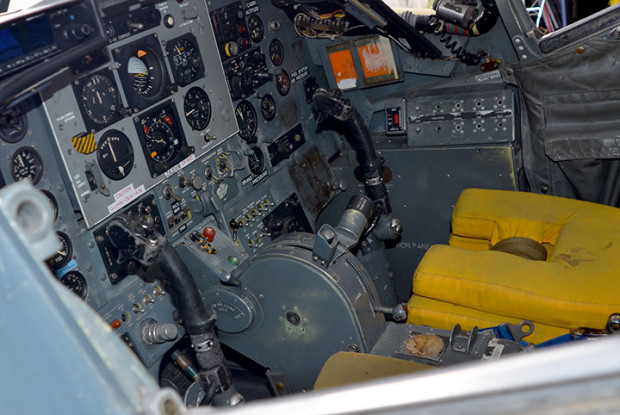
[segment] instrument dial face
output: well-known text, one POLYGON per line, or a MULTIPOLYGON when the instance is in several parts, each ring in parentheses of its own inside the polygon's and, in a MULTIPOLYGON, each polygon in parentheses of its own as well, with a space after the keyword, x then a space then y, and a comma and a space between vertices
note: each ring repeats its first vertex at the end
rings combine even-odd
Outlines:
POLYGON ((262 21, 258 15, 254 14, 248 18, 247 24, 251 40, 256 43, 260 42, 263 38, 264 34, 264 26, 262 21))
POLYGON ((204 130, 209 124, 211 117, 211 105, 209 97, 206 91, 199 87, 192 87, 187 93, 184 99, 184 111, 187 122, 193 130, 204 130))
POLYGON ((57 232, 57 237, 60 244, 60 247, 55 254, 46 261, 49 266, 54 270, 59 270, 64 266, 71 260, 73 253, 73 249, 72 244, 69 238, 65 233, 61 232, 57 232))
POLYGON ((269 56, 272 63, 276 66, 278 66, 282 64, 284 60, 284 48, 282 42, 278 39, 274 39, 270 42, 269 49, 269 56))
POLYGON ((176 81, 182 86, 188 85, 201 77, 204 72, 204 68, 201 56, 198 47, 194 41, 188 37, 183 37, 168 43, 167 49, 172 70, 176 81))
POLYGON ((84 114, 93 122, 100 125, 106 125, 116 121, 119 117, 119 110, 121 106, 120 97, 117 88, 112 80, 104 74, 93 74, 86 78, 81 89, 81 97, 80 102, 82 106, 84 114))
POLYGON ((264 155, 259 147, 253 147, 250 153, 247 157, 248 161, 248 166, 250 170, 254 175, 258 175, 263 171, 264 167, 264 155))
POLYGON ((166 163, 177 157, 181 149, 181 142, 176 136, 172 128, 172 122, 171 117, 167 116, 155 118, 150 125, 145 127, 145 144, 149 155, 152 160, 158 163, 166 163))
POLYGON ((14 106, 4 111, 0 116, 0 138, 8 143, 14 144, 22 140, 25 136, 27 132, 27 119, 25 115, 18 107, 14 106))
POLYGON ((288 94, 290 90, 291 84, 290 79, 288 73, 284 70, 279 74, 277 75, 276 80, 276 86, 278 93, 282 96, 284 96, 288 94))
POLYGON ((276 104, 275 100, 271 94, 267 94, 262 97, 260 102, 261 110, 263 117, 266 121, 270 121, 274 119, 276 115, 276 104))
POLYGON ((86 280, 82 274, 76 271, 71 271, 63 276, 61 279, 62 284, 81 298, 85 299, 88 293, 88 289, 86 280))
POLYGON ((163 74, 162 63, 157 55, 149 47, 144 47, 137 50, 129 59, 127 66, 127 71, 126 75, 129 79, 130 83, 134 92, 141 96, 149 98, 156 96, 161 88, 163 83, 163 74))
POLYGON ((168 170, 195 151, 194 147, 187 146, 187 142, 181 128, 179 117, 173 101, 168 101, 150 112, 134 119, 134 122, 139 134, 141 146, 149 168, 152 177, 156 177, 168 170))
POLYGON ((134 159, 134 154, 133 147, 127 136, 122 132, 115 130, 109 130, 101 138, 98 144, 97 156, 100 168, 107 177, 113 180, 122 180, 130 173, 133 167, 134 159))
POLYGON ((257 130, 257 116, 256 112, 254 108, 250 102, 246 100, 241 100, 237 106, 235 111, 235 115, 239 126, 239 134, 243 139, 247 141, 254 136, 257 130))
POLYGON ((29 179, 34 184, 38 183, 42 176, 43 172, 43 162, 40 155, 34 148, 28 147, 20 147, 12 156, 10 165, 11 169, 11 174, 14 180, 17 181, 25 179, 29 179))

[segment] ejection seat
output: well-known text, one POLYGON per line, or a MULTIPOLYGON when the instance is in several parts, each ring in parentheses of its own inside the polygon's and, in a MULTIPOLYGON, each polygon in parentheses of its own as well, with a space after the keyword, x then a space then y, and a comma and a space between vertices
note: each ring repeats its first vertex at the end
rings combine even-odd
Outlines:
POLYGON ((571 199, 529 193, 491 190, 469 189, 462 193, 453 211, 451 236, 448 245, 437 245, 430 248, 416 270, 413 279, 413 295, 408 303, 408 323, 449 329, 458 323, 465 329, 496 326, 506 322, 515 324, 525 319, 533 322, 536 330, 524 341, 537 344, 568 333, 586 329, 605 330, 610 322, 614 322, 620 310, 620 209, 571 199))
MULTIPOLYGON (((588 330, 601 331, 620 328, 618 314, 620 310, 620 209, 571 199, 520 192, 468 189, 461 194, 453 212, 452 231, 448 245, 436 245, 430 248, 416 269, 413 280, 413 294, 408 303, 408 323, 450 330, 457 324, 466 330, 499 326, 505 323, 517 324, 525 319, 534 323, 534 332, 522 339, 528 343, 539 344, 573 332, 588 330)), ((424 365, 373 355, 359 356, 353 353, 340 352, 327 361, 314 387, 320 389, 427 369, 424 365)))

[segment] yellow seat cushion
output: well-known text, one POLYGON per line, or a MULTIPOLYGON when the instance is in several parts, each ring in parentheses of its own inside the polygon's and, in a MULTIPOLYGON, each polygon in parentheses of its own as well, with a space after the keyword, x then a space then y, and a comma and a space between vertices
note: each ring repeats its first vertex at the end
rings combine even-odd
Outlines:
POLYGON ((528 193, 491 190, 469 189, 462 193, 453 212, 450 246, 440 245, 431 247, 414 273, 413 291, 415 295, 491 314, 518 319, 528 319, 548 326, 572 330, 582 328, 604 329, 609 316, 620 311, 620 285, 617 280, 620 275, 620 209, 576 200, 528 193), (510 237, 527 237, 545 245, 549 253, 547 261, 533 261, 503 252, 488 250, 493 244, 510 237))

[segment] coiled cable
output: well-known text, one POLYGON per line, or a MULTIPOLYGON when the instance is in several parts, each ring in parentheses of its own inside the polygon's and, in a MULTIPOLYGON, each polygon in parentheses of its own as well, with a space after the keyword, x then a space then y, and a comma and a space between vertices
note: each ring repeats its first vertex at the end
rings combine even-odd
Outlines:
POLYGON ((475 66, 479 65, 486 54, 485 52, 472 53, 467 51, 462 45, 461 46, 455 38, 453 41, 453 36, 443 31, 440 35, 439 41, 444 44, 447 49, 459 60, 466 65, 471 66, 475 66))
POLYGON ((487 55, 485 51, 480 51, 476 53, 472 53, 468 51, 450 34, 448 32, 449 25, 433 16, 430 20, 430 26, 434 29, 433 33, 439 37, 439 41, 444 44, 445 48, 449 50, 454 56, 456 58, 466 65, 471 66, 476 66, 480 64, 483 58, 487 55))

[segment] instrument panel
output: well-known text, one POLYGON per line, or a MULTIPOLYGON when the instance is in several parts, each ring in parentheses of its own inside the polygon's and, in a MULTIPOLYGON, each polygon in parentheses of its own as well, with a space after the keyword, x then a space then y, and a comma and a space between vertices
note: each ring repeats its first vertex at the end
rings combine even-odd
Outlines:
MULTIPOLYGON (((109 16, 107 30, 115 35, 108 38, 111 62, 98 70, 80 78, 44 97, 44 106, 57 146, 87 227, 91 228, 138 198, 172 174, 230 138, 237 130, 236 120, 220 62, 207 58, 217 53, 218 47, 214 40, 209 16, 205 4, 197 2, 161 3, 142 12, 124 14, 127 24, 114 26, 122 17, 109 16), (140 16, 145 17, 147 24, 137 23, 140 16), (129 32, 117 33, 124 25, 129 32)), ((16 174, 27 175, 36 179, 37 156, 29 153, 27 159, 34 167, 16 165, 16 174)))

